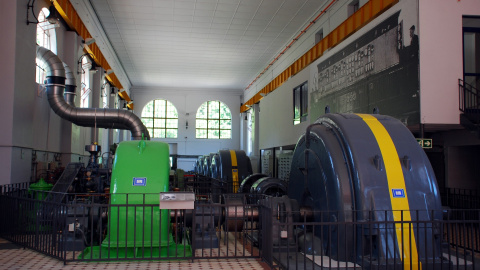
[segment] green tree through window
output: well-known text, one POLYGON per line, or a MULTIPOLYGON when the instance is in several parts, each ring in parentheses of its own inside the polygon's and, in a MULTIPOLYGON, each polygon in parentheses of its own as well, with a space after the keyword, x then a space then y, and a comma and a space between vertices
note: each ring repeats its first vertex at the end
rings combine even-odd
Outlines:
POLYGON ((159 99, 153 100, 146 104, 142 112, 141 119, 144 124, 147 128, 152 138, 177 138, 178 134, 178 113, 176 109, 172 103, 166 100, 159 99))
POLYGON ((197 111, 196 118, 196 138, 215 139, 231 139, 231 133, 232 121, 230 109, 223 103, 219 101, 207 101, 201 105, 197 111))

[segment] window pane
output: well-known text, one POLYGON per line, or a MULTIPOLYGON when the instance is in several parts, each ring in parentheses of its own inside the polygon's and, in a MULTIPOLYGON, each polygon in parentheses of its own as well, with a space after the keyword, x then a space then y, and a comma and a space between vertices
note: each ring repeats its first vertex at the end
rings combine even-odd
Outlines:
POLYGON ((231 137, 231 130, 223 130, 219 131, 221 132, 221 139, 230 139, 231 137))
POLYGON ((220 112, 221 110, 220 118, 223 119, 231 119, 231 113, 229 109, 225 104, 221 103, 221 108, 220 112))
POLYGON ((178 118, 178 114, 176 109, 173 105, 172 103, 167 101, 167 118, 178 118))
POLYGON ((165 138, 165 129, 154 129, 154 138, 165 138))
POLYGON ((220 129, 231 129, 231 120, 220 120, 220 129))
POLYGON ((178 114, 176 109, 170 101, 164 100, 158 99, 160 100, 154 100, 146 104, 142 112, 142 120, 149 129, 150 135, 155 138, 164 138, 167 136, 170 138, 176 138, 178 135, 178 114), (167 113, 169 117, 167 119, 167 113))
POLYGON ((206 119, 207 117, 207 102, 206 102, 204 103, 200 106, 200 107, 197 112, 196 118, 202 118, 206 119))
POLYGON ((300 88, 295 88, 294 91, 294 119, 296 119, 300 118, 300 88))
POLYGON ((208 128, 211 129, 219 129, 219 120, 208 120, 208 128))
POLYGON ((166 138, 177 138, 177 134, 178 130, 176 129, 167 129, 166 132, 166 138))
POLYGON ((196 132, 197 138, 219 139, 222 138, 231 138, 231 125, 232 127, 231 114, 230 109, 226 105, 219 101, 210 101, 203 103, 197 111, 196 126, 197 130, 196 132), (219 129, 226 130, 222 133, 219 129))
POLYGON ((201 120, 197 119, 196 122, 196 128, 207 128, 207 120, 201 120))
POLYGON ((294 116, 293 120, 295 125, 301 122, 306 121, 306 117, 308 114, 308 83, 306 82, 301 85, 293 89, 293 110, 294 116))
POLYGON ((308 88, 306 82, 303 86, 302 84, 302 89, 301 94, 302 98, 301 105, 301 116, 306 116, 308 113, 308 88))
POLYGON ((154 124, 155 126, 153 127, 158 128, 165 128, 165 119, 155 119, 154 124))
POLYGON ((165 120, 167 121, 167 128, 178 128, 178 120, 176 119, 169 119, 165 120))
POLYGON ((147 103, 142 112, 142 117, 153 117, 153 101, 148 103, 147 103))
POLYGON ((153 130, 152 128, 151 128, 149 128, 147 129, 151 137, 152 135, 154 138, 153 133, 154 135, 153 130))
POLYGON ((196 138, 207 138, 207 133, 205 129, 196 129, 196 138))
POLYGON ((142 118, 142 121, 147 128, 149 128, 153 127, 153 119, 149 118, 142 118))
POLYGON ((210 139, 215 138, 219 138, 219 130, 210 130, 209 128, 208 133, 208 138, 210 139))
POLYGON ((155 115, 153 115, 157 118, 165 118, 166 116, 166 101, 164 100, 155 100, 155 115))
POLYGON ((218 119, 219 117, 219 109, 220 111, 219 102, 217 101, 210 101, 208 107, 208 117, 210 118, 214 118, 218 119))
POLYGON ((480 35, 480 32, 479 34, 472 32, 464 32, 464 67, 465 73, 478 73, 478 68, 476 62, 476 55, 475 55, 478 50, 478 44, 475 42, 479 40, 477 35, 480 35))

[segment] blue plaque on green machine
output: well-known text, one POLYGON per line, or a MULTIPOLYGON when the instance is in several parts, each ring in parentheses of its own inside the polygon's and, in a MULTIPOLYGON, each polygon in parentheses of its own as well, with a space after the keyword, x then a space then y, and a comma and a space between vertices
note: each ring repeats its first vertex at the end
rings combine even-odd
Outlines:
POLYGON ((145 177, 134 177, 133 180, 133 186, 146 186, 146 182, 147 178, 145 177))

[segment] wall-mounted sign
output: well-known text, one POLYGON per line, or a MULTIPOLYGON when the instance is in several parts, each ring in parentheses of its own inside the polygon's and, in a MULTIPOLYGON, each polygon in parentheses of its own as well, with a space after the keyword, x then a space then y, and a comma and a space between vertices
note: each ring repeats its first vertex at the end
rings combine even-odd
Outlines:
POLYGON ((423 148, 432 148, 433 144, 433 143, 432 139, 418 138, 416 138, 418 144, 423 148))
POLYGON ((380 114, 390 115, 402 121, 405 125, 409 126, 418 124, 420 119, 419 84, 419 60, 418 9, 414 0, 403 0, 388 10, 382 20, 378 19, 374 20, 358 32, 363 34, 354 40, 348 39, 340 43, 333 54, 327 53, 328 57, 322 57, 316 64, 316 69, 312 68, 312 77, 313 82, 310 87, 310 105, 311 121, 313 122, 325 113, 325 106, 329 107, 331 113, 373 113, 373 108, 378 108, 380 114))

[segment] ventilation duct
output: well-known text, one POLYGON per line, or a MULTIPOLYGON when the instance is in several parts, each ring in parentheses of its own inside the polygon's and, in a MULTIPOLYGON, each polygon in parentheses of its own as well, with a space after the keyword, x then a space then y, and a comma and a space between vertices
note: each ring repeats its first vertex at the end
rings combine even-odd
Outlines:
POLYGON ((68 105, 73 106, 74 108, 75 105, 74 100, 75 102, 76 90, 76 79, 72 71, 69 66, 64 63, 63 64, 65 71, 66 80, 65 81, 65 86, 64 99, 68 105))
POLYGON ((74 96, 76 85, 75 77, 68 66, 64 65, 57 55, 43 47, 37 45, 37 58, 45 62, 47 98, 53 111, 62 118, 71 122, 79 126, 113 129, 126 129, 131 131, 133 140, 137 140, 141 139, 143 134, 146 139, 150 139, 148 131, 141 121, 139 117, 132 112, 119 109, 80 108, 74 107, 74 96))

